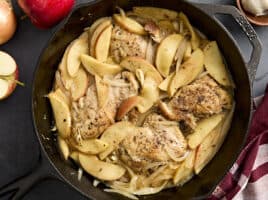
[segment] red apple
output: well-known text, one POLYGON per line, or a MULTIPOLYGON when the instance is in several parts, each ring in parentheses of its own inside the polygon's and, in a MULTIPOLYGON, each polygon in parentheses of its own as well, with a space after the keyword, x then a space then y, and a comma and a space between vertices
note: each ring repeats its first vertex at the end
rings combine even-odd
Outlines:
POLYGON ((48 28, 54 25, 64 18, 70 11, 72 8, 74 4, 74 0, 18 0, 18 3, 23 10, 30 18, 33 24, 40 28, 48 28))
POLYGON ((4 52, 0 51, 0 100, 4 99, 11 95, 15 89, 17 84, 17 83, 22 84, 18 81, 19 75, 18 67, 15 61, 11 56, 4 52))

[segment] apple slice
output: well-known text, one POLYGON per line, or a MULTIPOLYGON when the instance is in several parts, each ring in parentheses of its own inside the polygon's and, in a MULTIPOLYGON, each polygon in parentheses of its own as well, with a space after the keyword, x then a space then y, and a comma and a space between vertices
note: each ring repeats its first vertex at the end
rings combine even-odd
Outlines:
POLYGON ((148 76, 145 80, 143 86, 142 91, 141 89, 140 95, 141 99, 137 105, 138 110, 140 113, 144 113, 148 111, 159 99, 159 92, 158 85, 154 79, 152 77, 148 76))
POLYGON ((123 139, 132 133, 133 129, 135 126, 131 123, 126 121, 122 121, 114 124, 107 128, 101 136, 100 140, 104 141, 104 142, 108 143, 108 148, 103 152, 99 154, 100 159, 102 160, 105 158, 117 148, 118 148, 119 143, 121 143, 123 139))
POLYGON ((169 96, 173 96, 178 89, 183 86, 188 84, 194 80, 203 70, 204 68, 203 63, 204 65, 204 55, 202 51, 203 50, 197 49, 192 53, 191 57, 182 64, 179 69, 175 74, 175 75, 170 83, 168 90, 168 92, 169 96))
POLYGON ((216 42, 214 41, 209 43, 208 43, 204 49, 204 53, 205 59, 204 61, 205 67, 209 74, 219 83, 224 86, 229 87, 234 87, 234 84, 229 74, 230 74, 227 70, 226 66, 220 51, 216 42))
POLYGON ((81 166, 86 172, 95 177, 101 180, 109 181, 113 181, 118 179, 122 177, 126 171, 127 170, 118 165, 113 164, 106 162, 100 161, 96 156, 92 156, 81 154, 79 154, 79 162, 81 166))
POLYGON ((87 75, 86 71, 82 68, 81 67, 78 71, 77 76, 73 78, 73 82, 71 88, 71 95, 73 100, 76 101, 80 98, 86 93, 89 83, 88 75, 87 75))
POLYGON ((17 65, 14 59, 8 54, 2 51, 0 51, 0 76, 9 76, 15 73, 16 69, 17 69, 17 65))
POLYGON ((58 136, 57 138, 58 146, 61 156, 65 159, 63 160, 68 160, 69 154, 70 156, 70 151, 68 145, 65 140, 58 136))
POLYGON ((119 14, 114 14, 113 17, 116 23, 117 23, 123 28, 132 33, 134 33, 140 35, 146 35, 147 33, 144 28, 143 26, 133 19, 129 18, 130 17, 123 16, 119 14))
POLYGON ((173 34, 171 35, 170 35, 161 41, 156 54, 156 65, 158 70, 162 76, 167 77, 169 74, 171 65, 172 65, 176 52, 180 43, 183 38, 180 34, 173 34))
POLYGON ((100 18, 95 21, 94 22, 90 27, 89 30, 89 36, 91 39, 91 37, 93 33, 100 24, 105 21, 110 20, 111 20, 111 17, 103 17, 101 18, 100 18))
POLYGON ((158 85, 159 89, 160 89, 164 91, 167 91, 171 82, 175 75, 175 72, 173 72, 167 76, 164 81, 163 80, 159 86, 158 85))
POLYGON ((137 57, 127 57, 120 63, 120 67, 121 66, 126 69, 134 73, 136 73, 137 70, 142 70, 145 77, 148 76, 149 76, 153 77, 155 81, 159 84, 162 82, 162 78, 161 76, 154 66, 147 61, 141 58, 137 57))
POLYGON ((102 80, 98 75, 95 75, 95 80, 97 92, 98 102, 98 106, 99 108, 103 108, 107 103, 109 98, 108 99, 109 95, 109 87, 106 83, 105 84, 102 80))
POLYGON ((85 54, 82 54, 80 57, 83 65, 84 65, 85 68, 90 74, 95 75, 101 76, 101 77, 105 75, 115 75, 119 73, 123 69, 118 65, 110 64, 101 62, 92 57, 85 54))
POLYGON ((67 58, 67 69, 68 73, 71 77, 75 77, 76 76, 79 69, 81 63, 80 56, 82 54, 88 54, 89 49, 88 48, 88 34, 89 33, 85 32, 80 37, 73 42, 69 50, 67 58))
POLYGON ((106 61, 108 57, 109 52, 110 44, 112 33, 113 26, 111 25, 109 25, 100 35, 96 43, 95 48, 96 59, 102 62, 106 62, 106 61))
POLYGON ((137 96, 132 96, 134 97, 131 97, 123 101, 120 106, 117 112, 116 120, 117 118, 117 120, 121 120, 126 114, 139 104, 141 100, 141 97, 137 96))
POLYGON ((63 56, 61 61, 59 65, 59 69, 61 77, 62 82, 65 88, 68 90, 70 89, 73 82, 73 79, 69 74, 67 70, 67 58, 70 48, 71 47, 73 43, 71 43, 66 49, 63 56))
POLYGON ((108 18, 104 20, 99 24, 91 35, 90 37, 89 48, 90 55, 94 57, 96 56, 95 51, 95 47, 98 39, 100 35, 105 29, 111 25, 111 23, 112 23, 110 18, 108 18))
POLYGON ((179 18, 190 32, 191 34, 191 45, 193 50, 195 50, 199 47, 200 43, 200 39, 198 35, 197 35, 188 18, 183 12, 180 12, 179 14, 179 18))
POLYGON ((199 173, 212 159, 218 151, 222 145, 228 132, 232 121, 235 105, 234 103, 231 110, 225 114, 224 119, 215 129, 211 131, 207 137, 204 140, 197 148, 197 152, 196 156, 194 169, 196 174, 200 174, 199 173))
POLYGON ((187 141, 188 139, 188 144, 191 149, 195 149, 213 129, 223 120, 224 116, 224 114, 220 113, 222 114, 216 114, 208 118, 203 119, 198 122, 197 126, 194 131, 194 132, 189 135, 188 134, 187 141))
POLYGON ((149 19, 153 17, 156 20, 175 20, 177 18, 178 14, 177 12, 170 10, 162 8, 150 7, 133 7, 133 12, 139 16, 146 18, 150 18, 149 19))
POLYGON ((59 136, 63 138, 64 139, 70 136, 71 130, 71 115, 70 110, 66 101, 65 96, 61 90, 59 89, 58 89, 54 92, 52 92, 48 94, 48 97, 51 103, 54 115, 55 120, 56 122, 56 126, 58 130, 59 136))
POLYGON ((75 149, 83 153, 89 154, 93 155, 98 154, 102 152, 108 148, 108 144, 105 142, 101 140, 97 139, 89 139, 87 140, 81 140, 80 144, 77 144, 75 141, 71 140, 70 141, 70 145, 75 149))

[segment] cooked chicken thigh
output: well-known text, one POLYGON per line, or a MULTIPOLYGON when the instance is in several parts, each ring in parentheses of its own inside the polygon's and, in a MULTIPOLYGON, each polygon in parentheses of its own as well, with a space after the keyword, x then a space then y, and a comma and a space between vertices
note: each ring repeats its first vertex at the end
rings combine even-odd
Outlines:
POLYGON ((148 42, 148 37, 135 34, 129 32, 123 29, 119 26, 115 25, 112 32, 112 35, 110 47, 110 53, 113 59, 118 63, 124 58, 128 56, 133 56, 138 57, 145 58, 146 51, 148 42))
POLYGON ((176 162, 184 156, 186 152, 187 145, 186 141, 179 128, 177 123, 171 121, 167 121, 165 118, 160 115, 156 114, 150 114, 146 119, 144 123, 143 127, 138 127, 133 131, 131 135, 124 139, 118 151, 119 156, 123 162, 134 170, 138 173, 147 174, 149 169, 149 171, 153 171, 158 167, 164 164, 172 162, 176 162))
POLYGON ((232 104, 232 98, 230 94, 219 86, 210 76, 204 76, 190 84, 181 88, 168 104, 161 103, 160 108, 162 112, 165 116, 171 120, 184 121, 186 125, 192 128, 196 127, 196 119, 205 117, 222 112, 223 109, 230 109, 232 104))
POLYGON ((99 108, 97 94, 96 83, 91 84, 87 91, 86 96, 80 98, 78 102, 73 102, 71 110, 72 116, 72 131, 73 135, 76 140, 83 139, 96 138, 107 128, 114 122, 116 113, 118 108, 122 101, 128 98, 128 97, 136 95, 138 92, 138 83, 133 74, 126 71, 121 73, 116 76, 110 81, 109 90, 109 96, 106 104, 103 108, 99 108))

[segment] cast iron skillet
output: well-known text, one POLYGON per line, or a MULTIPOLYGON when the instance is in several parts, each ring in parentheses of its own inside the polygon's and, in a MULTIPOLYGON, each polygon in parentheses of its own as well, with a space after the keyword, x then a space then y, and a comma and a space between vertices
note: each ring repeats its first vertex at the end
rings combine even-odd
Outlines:
POLYGON ((182 187, 165 190, 155 195, 149 195, 145 199, 204 199, 214 190, 216 186, 230 168, 240 152, 247 134, 251 116, 252 108, 252 95, 251 88, 259 61, 261 52, 261 46, 256 34, 252 27, 240 13, 235 8, 231 6, 200 4, 192 4, 177 0, 142 0, 120 0, 116 1, 106 0, 100 0, 83 4, 78 6, 59 28, 55 33, 40 57, 39 63, 36 69, 33 85, 32 98, 32 107, 34 128, 41 145, 39 164, 33 171, 25 176, 18 179, 3 188, 0 192, 1 195, 11 191, 15 191, 12 199, 19 199, 36 183, 42 179, 47 178, 55 178, 68 183, 74 188, 82 194, 92 199, 100 199, 104 200, 119 199, 128 199, 124 197, 116 194, 102 192, 101 188, 96 188, 92 186, 92 178, 88 175, 84 175, 81 181, 77 181, 77 167, 71 163, 66 163, 61 159, 56 147, 55 136, 51 131, 53 118, 50 105, 47 98, 43 97, 51 91, 55 71, 67 45, 83 31, 83 28, 89 26, 95 19, 112 14, 116 5, 128 10, 133 6, 153 6, 171 9, 185 12, 195 26, 205 33, 209 38, 217 41, 224 56, 228 64, 229 69, 234 79, 237 88, 235 92, 236 107, 234 117, 230 131, 222 147, 216 156, 205 168, 200 174, 182 187), (253 48, 252 54, 248 63, 243 60, 241 53, 236 43, 228 31, 216 19, 215 14, 224 14, 231 15, 246 34, 253 48))

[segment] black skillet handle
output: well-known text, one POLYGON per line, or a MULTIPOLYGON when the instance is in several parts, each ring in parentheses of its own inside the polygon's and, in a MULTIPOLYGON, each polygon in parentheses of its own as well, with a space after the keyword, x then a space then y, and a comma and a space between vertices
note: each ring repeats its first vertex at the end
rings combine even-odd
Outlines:
POLYGON ((42 153, 41 153, 39 157, 39 160, 37 165, 32 171, 25 175, 0 188, 0 198, 9 194, 13 194, 12 195, 10 199, 14 200, 18 200, 22 199, 25 195, 32 187, 40 182, 45 179, 54 179, 61 180, 61 179, 54 169, 53 170, 50 164, 50 163, 42 153))
POLYGON ((249 62, 247 63, 246 63, 250 79, 252 84, 253 84, 260 59, 262 50, 261 43, 255 31, 251 25, 244 16, 245 15, 242 15, 238 9, 233 6, 226 5, 208 4, 204 4, 194 3, 195 6, 202 9, 203 10, 212 17, 215 17, 216 14, 227 14, 231 15, 242 29, 244 33, 245 33, 251 44, 253 48, 250 58, 249 62))

